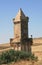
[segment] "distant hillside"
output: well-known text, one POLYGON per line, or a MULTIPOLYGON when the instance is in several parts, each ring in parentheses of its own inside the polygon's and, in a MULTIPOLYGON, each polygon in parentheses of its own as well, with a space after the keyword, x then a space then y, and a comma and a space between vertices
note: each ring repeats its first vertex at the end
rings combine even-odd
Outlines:
POLYGON ((0 50, 3 49, 11 47, 10 46, 10 44, 8 43, 3 43, 5 44, 0 44, 0 50))

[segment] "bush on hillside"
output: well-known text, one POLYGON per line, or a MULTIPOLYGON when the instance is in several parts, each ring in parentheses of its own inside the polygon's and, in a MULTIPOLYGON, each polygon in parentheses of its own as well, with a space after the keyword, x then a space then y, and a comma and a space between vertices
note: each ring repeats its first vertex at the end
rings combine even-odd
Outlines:
POLYGON ((0 54, 0 64, 4 63, 8 63, 14 61, 15 62, 21 60, 31 60, 29 59, 33 60, 37 60, 37 57, 33 56, 35 55, 29 52, 28 54, 28 52, 20 51, 16 51, 11 49, 11 50, 3 52, 4 53, 0 54))

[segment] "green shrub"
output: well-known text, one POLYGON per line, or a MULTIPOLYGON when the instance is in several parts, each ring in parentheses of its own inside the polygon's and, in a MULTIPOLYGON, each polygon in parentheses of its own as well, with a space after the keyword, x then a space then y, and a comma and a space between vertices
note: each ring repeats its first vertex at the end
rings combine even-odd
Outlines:
POLYGON ((11 49, 11 50, 3 52, 0 56, 0 64, 3 63, 8 63, 14 61, 15 62, 21 60, 31 60, 29 59, 33 60, 37 60, 37 57, 33 56, 35 55, 29 52, 19 51, 15 51, 11 49))

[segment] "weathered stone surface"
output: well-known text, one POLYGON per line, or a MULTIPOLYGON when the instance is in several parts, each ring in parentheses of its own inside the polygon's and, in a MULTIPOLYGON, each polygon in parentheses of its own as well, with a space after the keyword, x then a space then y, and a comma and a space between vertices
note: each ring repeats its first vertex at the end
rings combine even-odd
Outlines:
POLYGON ((13 23, 14 23, 14 38, 10 40, 10 44, 11 44, 11 46, 13 46, 15 50, 23 50, 23 51, 30 51, 31 50, 31 43, 33 42, 31 41, 32 39, 29 39, 29 36, 28 36, 28 21, 29 21, 29 17, 25 16, 25 14, 23 13, 22 9, 19 10, 18 14, 16 15, 16 17, 13 19, 13 23), (25 39, 25 42, 24 42, 25 39), (20 43, 20 46, 19 46, 20 43), (29 39, 29 40, 28 39, 29 39))

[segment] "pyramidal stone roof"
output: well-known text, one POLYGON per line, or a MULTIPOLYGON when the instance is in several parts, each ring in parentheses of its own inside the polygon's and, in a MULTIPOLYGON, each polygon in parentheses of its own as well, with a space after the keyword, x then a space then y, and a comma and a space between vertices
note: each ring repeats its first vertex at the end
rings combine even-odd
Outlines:
POLYGON ((25 19, 25 17, 26 17, 21 8, 20 8, 16 16, 13 20, 15 21, 13 22, 20 21, 22 20, 20 19, 25 19))

